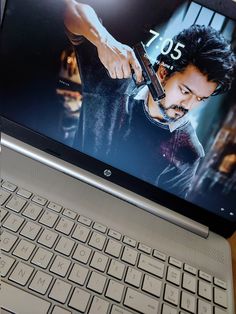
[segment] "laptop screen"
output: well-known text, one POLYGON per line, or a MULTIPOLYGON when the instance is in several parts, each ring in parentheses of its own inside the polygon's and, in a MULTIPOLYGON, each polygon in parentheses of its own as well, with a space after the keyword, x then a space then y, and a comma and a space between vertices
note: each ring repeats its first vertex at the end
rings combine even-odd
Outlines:
POLYGON ((86 30, 82 37, 72 23, 73 15, 64 5, 56 5, 51 1, 43 1, 42 5, 27 0, 23 6, 13 1, 8 2, 3 22, 1 46, 1 64, 3 83, 1 111, 4 117, 105 163, 109 173, 109 165, 142 181, 234 222, 236 214, 236 103, 235 61, 236 25, 235 21, 212 7, 206 7, 198 1, 152 1, 148 4, 144 1, 96 1, 85 1, 89 6, 82 5, 83 15, 86 30))

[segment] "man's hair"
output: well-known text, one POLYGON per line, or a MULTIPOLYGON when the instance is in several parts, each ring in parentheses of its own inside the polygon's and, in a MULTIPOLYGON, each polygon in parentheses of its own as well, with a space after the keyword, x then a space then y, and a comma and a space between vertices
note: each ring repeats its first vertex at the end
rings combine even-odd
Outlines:
POLYGON ((229 90, 235 75, 236 63, 235 55, 228 41, 220 33, 210 26, 193 25, 187 29, 185 29, 173 38, 173 47, 171 52, 165 55, 161 53, 157 58, 158 64, 163 62, 168 65, 172 65, 172 70, 166 67, 167 72, 169 76, 175 72, 182 72, 190 64, 195 66, 199 69, 201 73, 207 76, 208 80, 217 83, 218 87, 213 95, 217 95, 225 92, 229 90), (177 60, 173 60, 171 57, 171 53, 176 54, 174 50, 175 47, 178 42, 186 46, 181 49, 182 56, 177 60))

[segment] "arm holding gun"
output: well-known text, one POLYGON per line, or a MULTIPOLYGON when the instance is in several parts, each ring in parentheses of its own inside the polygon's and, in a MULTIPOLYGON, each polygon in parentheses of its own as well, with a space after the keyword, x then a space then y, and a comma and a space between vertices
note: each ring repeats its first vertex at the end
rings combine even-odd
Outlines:
POLYGON ((120 79, 129 78, 133 72, 137 86, 143 85, 147 85, 154 100, 155 101, 165 97, 165 93, 153 68, 148 58, 144 47, 142 43, 138 44, 134 47, 134 50, 130 47, 117 41, 105 28, 100 21, 95 11, 88 5, 80 3, 74 0, 65 0, 66 4, 66 9, 64 21, 66 27, 71 34, 83 36, 96 46, 100 60, 109 73, 110 77, 114 79, 120 79))
POLYGON ((66 8, 64 22, 67 29, 73 34, 83 36, 96 46, 99 58, 102 63, 108 71, 112 79, 121 79, 131 77, 131 69, 133 69, 135 73, 137 82, 142 82, 142 71, 139 63, 132 49, 128 46, 117 41, 105 28, 100 21, 95 11, 88 5, 80 3, 74 0, 65 0, 66 4, 66 8))

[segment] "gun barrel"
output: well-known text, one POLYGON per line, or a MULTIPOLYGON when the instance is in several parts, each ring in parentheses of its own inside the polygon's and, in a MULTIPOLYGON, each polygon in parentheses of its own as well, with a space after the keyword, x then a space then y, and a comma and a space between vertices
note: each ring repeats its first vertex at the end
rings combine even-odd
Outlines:
POLYGON ((157 76, 149 59, 146 51, 142 42, 134 46, 134 51, 137 58, 142 68, 143 75, 145 83, 148 87, 152 96, 155 101, 159 100, 165 97, 165 92, 157 76))

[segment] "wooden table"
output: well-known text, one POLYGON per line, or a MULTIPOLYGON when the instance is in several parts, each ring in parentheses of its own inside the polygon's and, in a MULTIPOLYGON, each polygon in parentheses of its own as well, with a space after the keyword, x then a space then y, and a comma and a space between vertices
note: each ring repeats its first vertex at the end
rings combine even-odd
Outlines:
MULTIPOLYGON (((231 246, 232 254, 233 273, 234 287, 234 297, 235 295, 234 299, 236 300, 236 232, 234 232, 234 233, 228 240, 231 246)), ((235 304, 235 314, 236 312, 236 302, 235 304)))

